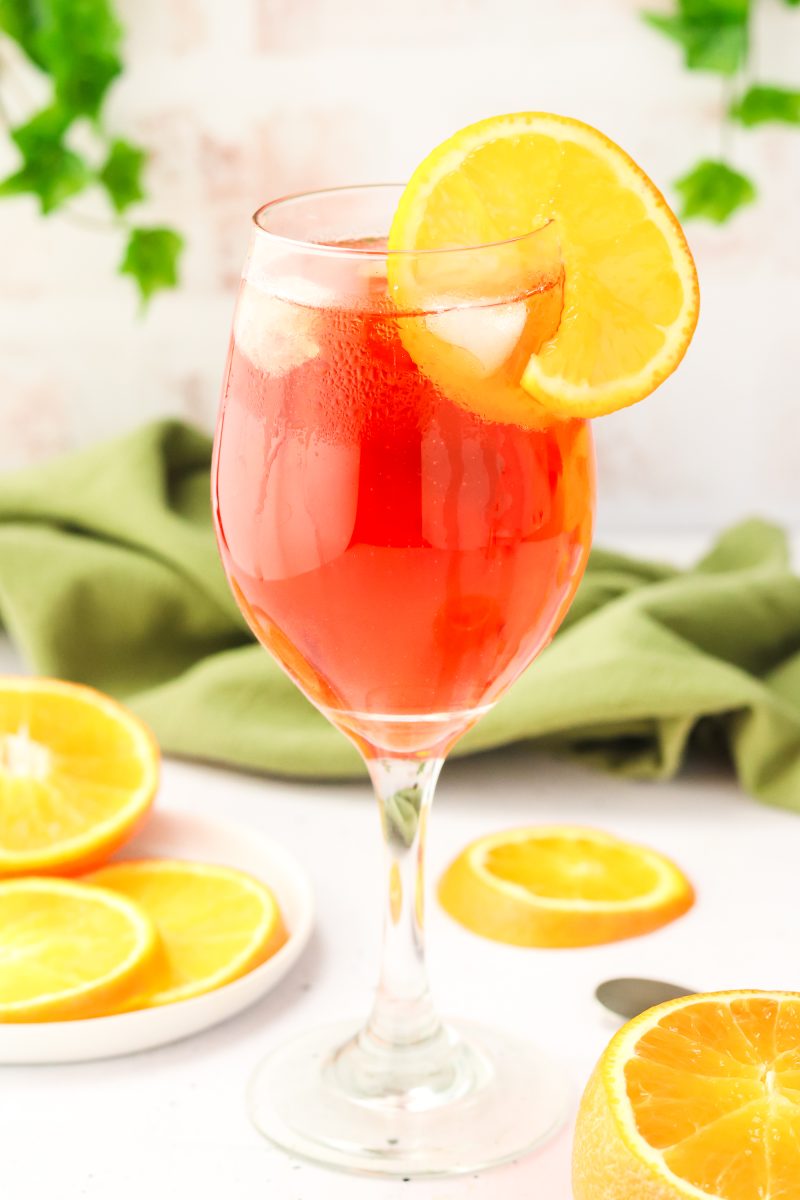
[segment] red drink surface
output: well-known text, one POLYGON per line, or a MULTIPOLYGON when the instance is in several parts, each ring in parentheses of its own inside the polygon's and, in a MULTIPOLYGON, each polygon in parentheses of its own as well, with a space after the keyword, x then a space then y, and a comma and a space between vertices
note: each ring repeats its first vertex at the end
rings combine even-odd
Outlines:
MULTIPOLYGON (((556 423, 543 430, 485 421, 450 399, 418 369, 402 344, 404 318, 380 305, 312 306, 275 298, 246 283, 239 304, 217 435, 213 482, 215 517, 225 570, 253 631, 316 705, 337 723, 385 749, 411 748, 396 723, 375 718, 448 715, 452 729, 461 729, 503 692, 548 640, 571 602, 588 553, 593 508, 593 469, 590 436, 583 422, 556 423)), ((364 276, 364 296, 385 286, 364 276)))

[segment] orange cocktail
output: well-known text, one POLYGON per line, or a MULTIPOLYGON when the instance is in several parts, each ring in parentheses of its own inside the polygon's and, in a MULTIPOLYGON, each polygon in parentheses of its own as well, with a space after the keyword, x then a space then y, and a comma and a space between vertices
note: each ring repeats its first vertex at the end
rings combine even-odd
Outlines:
MULTIPOLYGON (((351 254, 318 256, 312 276, 300 257, 286 254, 280 273, 261 280, 256 270, 242 285, 219 425, 214 492, 221 552, 237 598, 256 635, 327 716, 378 751, 429 746, 464 728, 498 697, 542 648, 570 603, 588 554, 592 520, 593 474, 589 426, 578 420, 526 426, 484 419, 468 410, 414 363, 405 344, 424 316, 391 308, 381 256, 351 254)), ((507 387, 508 362, 494 362, 513 335, 512 349, 537 336, 538 315, 546 311, 541 289, 531 296, 471 307, 468 320, 487 366, 481 386, 486 396, 507 387), (480 331, 481 323, 496 336, 492 345, 480 331)))
MULTIPOLYGON (((588 420, 642 399, 676 368, 697 318, 697 276, 681 230, 657 189, 623 151, 589 126, 550 114, 524 113, 489 119, 454 135, 423 160, 406 187, 367 186, 289 197, 259 209, 238 299, 215 444, 211 492, 221 556, 235 595, 255 634, 323 714, 357 744, 374 784, 384 845, 384 941, 378 984, 369 1021, 317 1028, 271 1050, 250 1084, 250 1109, 257 1128, 291 1154, 350 1170, 409 1178, 473 1171, 516 1158, 553 1132, 568 1109, 563 1069, 514 1032, 440 1019, 429 992, 424 957, 424 869, 427 820, 440 768, 453 743, 502 695, 552 636, 570 605, 588 557, 595 485, 588 420)), ((328 862, 344 862, 351 888, 366 861, 345 832, 329 825, 328 862)), ((491 785, 480 798, 487 813, 498 789, 491 785)))

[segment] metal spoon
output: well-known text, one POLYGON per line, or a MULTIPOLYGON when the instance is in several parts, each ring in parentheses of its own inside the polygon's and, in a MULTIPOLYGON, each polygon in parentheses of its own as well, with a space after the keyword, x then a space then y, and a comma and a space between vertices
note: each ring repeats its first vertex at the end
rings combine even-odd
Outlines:
POLYGON ((662 981, 636 978, 616 978, 605 981, 598 986, 595 992, 596 999, 608 1010, 626 1020, 630 1020, 650 1008, 661 1003, 684 996, 694 994, 694 990, 678 985, 662 981))

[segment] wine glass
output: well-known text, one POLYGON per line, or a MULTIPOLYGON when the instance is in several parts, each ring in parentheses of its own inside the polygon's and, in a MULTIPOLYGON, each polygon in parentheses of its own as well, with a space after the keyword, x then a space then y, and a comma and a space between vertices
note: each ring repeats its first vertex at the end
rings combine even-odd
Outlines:
MULTIPOLYGON (((375 788, 385 853, 385 933, 379 981, 370 1018, 362 1028, 348 1022, 318 1029, 273 1050, 256 1074, 250 1091, 252 1117, 263 1134, 293 1154, 340 1168, 411 1177, 471 1171, 515 1157, 555 1130, 565 1111, 563 1072, 532 1046, 496 1030, 440 1020, 429 995, 424 962, 424 850, 428 814, 439 771, 450 748, 502 695, 551 637, 572 600, 588 556, 595 484, 591 438, 585 421, 550 422, 518 385, 526 359, 558 328, 564 274, 552 225, 504 243, 401 254, 387 252, 386 235, 402 188, 380 184, 295 196, 265 205, 256 214, 236 310, 216 436, 212 478, 214 520, 225 572, 250 628, 315 706, 359 747, 375 788)), ((341 878, 358 903, 358 863, 346 863, 341 878)))

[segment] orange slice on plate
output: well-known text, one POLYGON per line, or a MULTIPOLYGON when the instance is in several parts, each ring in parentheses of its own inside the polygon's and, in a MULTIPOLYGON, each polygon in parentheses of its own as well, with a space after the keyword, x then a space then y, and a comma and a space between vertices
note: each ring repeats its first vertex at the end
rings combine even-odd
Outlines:
POLYGON ((187 999, 215 989, 240 977, 271 957, 288 939, 276 898, 267 886, 246 873, 226 867, 184 861, 155 859, 114 863, 88 876, 88 881, 119 893, 140 906, 151 918, 160 934, 161 960, 157 971, 148 979, 148 986, 126 1004, 126 1008, 150 1007, 187 999))
POLYGON ((584 1094, 576 1128, 573 1158, 574 1200, 790 1200, 800 1194, 800 994, 737 991, 684 997, 648 1011, 624 1027, 608 1045, 584 1094))
POLYGON ((624 939, 653 931, 688 911, 694 900, 693 889, 681 871, 662 854, 597 830, 565 826, 541 826, 509 830, 482 837, 468 846, 448 868, 439 885, 439 899, 450 915, 471 931, 500 942, 529 947, 580 947, 624 939))
POLYGON ((417 168, 402 195, 390 231, 389 250, 412 251, 491 245, 470 255, 389 256, 389 284, 396 302, 407 311, 435 308, 437 290, 446 298, 456 290, 452 272, 477 273, 462 293, 493 295, 496 302, 484 309, 484 335, 474 333, 481 310, 476 307, 461 324, 447 311, 445 321, 407 320, 406 348, 421 368, 458 401, 490 418, 531 423, 542 410, 555 417, 596 417, 644 399, 678 366, 689 344, 698 318, 699 292, 695 266, 679 222, 656 186, 623 150, 597 130, 577 120, 545 113, 519 113, 483 120, 464 129, 437 147, 417 168), (488 361, 484 345, 494 324, 495 355, 481 387, 464 385, 471 366, 488 361), (564 274, 557 287, 553 258, 554 245, 558 246, 564 274), (497 307, 497 290, 509 283, 505 307, 497 307), (503 366, 495 361, 505 343, 503 366))
POLYGON ((73 875, 105 861, 118 846, 130 837, 152 804, 158 783, 159 751, 151 732, 125 708, 92 688, 43 678, 0 677, 0 878, 31 873, 73 875))
POLYGON ((116 894, 69 880, 31 877, 0 882, 0 1022, 62 1021, 101 1015, 143 984, 154 964, 158 942, 154 924, 135 904, 116 894))

